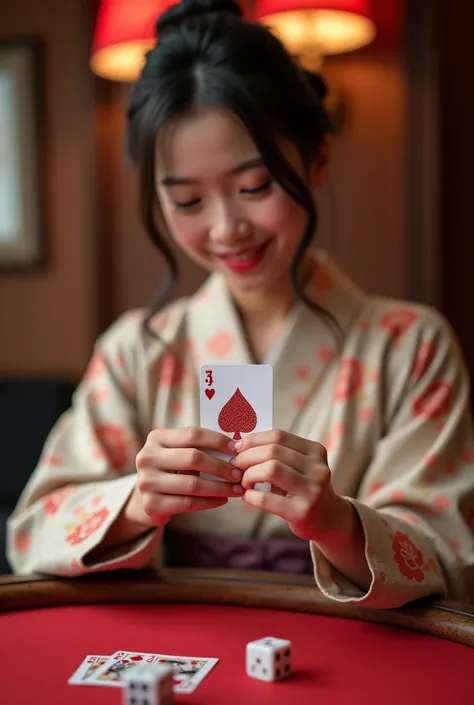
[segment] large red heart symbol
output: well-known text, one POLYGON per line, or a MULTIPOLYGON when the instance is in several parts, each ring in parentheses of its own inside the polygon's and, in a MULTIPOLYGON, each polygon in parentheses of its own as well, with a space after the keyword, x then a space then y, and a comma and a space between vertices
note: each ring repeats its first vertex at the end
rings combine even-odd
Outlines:
POLYGON ((209 400, 211 400, 215 394, 215 390, 213 389, 206 389, 205 392, 206 395, 209 400))

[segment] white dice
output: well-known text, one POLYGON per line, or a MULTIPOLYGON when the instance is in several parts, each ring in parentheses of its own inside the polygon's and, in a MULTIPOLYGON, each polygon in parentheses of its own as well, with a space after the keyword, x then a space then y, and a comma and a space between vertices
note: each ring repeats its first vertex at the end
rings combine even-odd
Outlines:
POLYGON ((266 637, 259 640, 248 643, 246 647, 246 671, 247 675, 253 678, 269 682, 277 681, 287 677, 292 673, 292 644, 290 641, 272 637, 266 637))
POLYGON ((123 699, 124 705, 170 705, 174 702, 173 693, 173 668, 165 664, 148 664, 144 663, 134 667, 129 671, 125 670, 121 676, 124 683, 124 688, 123 699))

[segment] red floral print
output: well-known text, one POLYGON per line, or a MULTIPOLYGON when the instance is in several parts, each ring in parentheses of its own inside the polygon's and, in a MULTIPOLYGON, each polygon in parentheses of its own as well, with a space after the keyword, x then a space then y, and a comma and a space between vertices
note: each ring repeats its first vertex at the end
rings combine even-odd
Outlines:
POLYGON ((42 506, 45 513, 51 516, 56 514, 64 502, 67 497, 73 493, 76 488, 69 486, 58 490, 50 494, 45 496, 42 501, 42 506))
POLYGON ((90 394, 90 399, 93 404, 98 405, 102 404, 110 395, 110 389, 106 388, 103 388, 95 391, 90 394))
POLYGON ((118 471, 122 471, 127 468, 129 455, 129 450, 126 438, 126 432, 122 427, 109 424, 102 424, 94 427, 94 433, 102 448, 98 450, 99 454, 95 457, 103 457, 99 450, 104 450, 112 465, 118 471))
POLYGON ((427 341, 423 341, 420 346, 415 359, 412 372, 412 376, 415 381, 419 381, 427 372, 436 354, 436 345, 434 341, 431 340, 427 341))
POLYGON ((234 346, 234 342, 231 333, 227 331, 221 331, 208 340, 207 345, 208 352, 217 357, 227 357, 231 352, 234 346))
POLYGON ((434 484, 437 480, 438 473, 439 459, 436 454, 430 454, 425 458, 425 462, 426 468, 424 474, 424 478, 428 484, 434 484))
POLYGON ((75 516, 82 516, 87 514, 84 504, 80 504, 75 506, 72 510, 72 514, 75 516))
POLYGON ((66 542, 73 546, 83 542, 93 534, 98 531, 107 519, 110 513, 107 508, 104 507, 94 513, 85 520, 76 526, 66 537, 66 542))
POLYGON ((404 490, 400 489, 396 489, 391 492, 390 497, 391 501, 403 503, 406 499, 406 495, 404 490))
POLYGON ((101 353, 96 353, 91 360, 88 366, 85 377, 86 381, 90 382, 95 380, 105 374, 107 370, 105 356, 101 353))
POLYGON ((43 456, 42 460, 42 464, 45 465, 49 465, 55 467, 59 467, 64 464, 63 463, 63 459, 58 456, 51 454, 47 454, 43 456))
POLYGON ((389 312, 383 315, 380 321, 381 327, 390 331, 393 339, 396 340, 400 338, 411 328, 418 317, 418 315, 415 311, 408 309, 402 309, 389 312))
POLYGON ((13 544, 14 551, 21 554, 26 553, 29 549, 31 545, 32 540, 31 533, 25 530, 20 530, 14 535, 13 544))
POLYGON ((402 515, 401 514, 401 518, 408 523, 414 525, 418 524, 420 520, 418 516, 414 514, 406 513, 402 515))
POLYGON ((368 492, 368 496, 370 496, 374 494, 384 487, 385 482, 381 481, 374 481, 369 485, 368 492))
POLYGON ((328 451, 333 451, 337 446, 343 434, 344 430, 344 424, 341 422, 335 424, 333 428, 329 432, 326 437, 324 445, 328 451))
POLYGON ((433 382, 424 390, 422 394, 415 399, 412 406, 412 410, 415 417, 423 417, 431 419, 438 419, 443 416, 447 415, 450 411, 452 406, 452 387, 451 383, 440 381, 433 382))
POLYGON ((402 575, 410 580, 414 580, 421 583, 426 575, 422 569, 424 561, 422 553, 407 535, 397 530, 392 545, 395 560, 402 575))
POLYGON ((124 356, 122 353, 118 353, 116 356, 115 361, 116 359, 116 364, 120 367, 124 367, 126 363, 126 361, 124 356))
POLYGON ((452 539, 448 541, 449 546, 456 552, 457 552, 460 550, 461 546, 459 539, 452 539))
POLYGON ((433 506, 436 511, 440 513, 448 510, 451 505, 451 501, 449 497, 444 495, 436 497, 433 501, 433 506))
POLYGON ((171 388, 180 385, 182 382, 184 375, 185 368, 179 356, 174 351, 169 351, 164 354, 161 365, 160 385, 171 388))
POLYGON ((375 414, 375 410, 369 407, 365 407, 360 410, 359 414, 359 418, 362 422, 366 422, 369 421, 374 418, 375 414))
POLYGON ((359 360, 353 357, 342 360, 336 385, 334 397, 336 401, 343 401, 352 397, 362 387, 363 381, 363 369, 359 360))
POLYGON ((322 363, 329 364, 333 359, 336 353, 335 350, 329 347, 323 347, 317 350, 317 355, 319 359, 322 363))
POLYGON ((295 373, 296 378, 300 380, 306 380, 309 378, 310 374, 310 370, 308 366, 307 365, 303 365, 296 368, 295 373))
MULTIPOLYGON (((157 332, 163 332, 168 324, 171 317, 169 313, 158 313, 151 319, 150 324, 151 329, 157 332)), ((143 319, 143 314, 140 312, 136 318, 141 322, 143 319)))
POLYGON ((181 400, 177 399, 174 399, 170 404, 170 410, 172 414, 176 416, 180 415, 183 411, 183 404, 181 400))
POLYGON ((303 409, 306 405, 308 401, 308 396, 304 395, 298 395, 293 398, 293 406, 297 409, 303 409))
POLYGON ((134 380, 130 379, 132 378, 127 378, 127 379, 123 381, 122 386, 124 392, 127 397, 130 398, 134 396, 135 390, 135 385, 134 380))

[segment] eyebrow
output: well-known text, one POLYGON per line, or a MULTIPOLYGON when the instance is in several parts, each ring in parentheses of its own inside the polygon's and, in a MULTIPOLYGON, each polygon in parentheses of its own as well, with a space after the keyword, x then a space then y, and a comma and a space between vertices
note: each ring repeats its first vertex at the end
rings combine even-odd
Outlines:
MULTIPOLYGON (((230 170, 229 174, 234 175, 262 167, 264 164, 262 157, 253 157, 239 164, 230 170)), ((192 185, 198 183, 198 180, 190 178, 173 175, 166 175, 161 182, 164 187, 172 187, 186 185, 192 185)))

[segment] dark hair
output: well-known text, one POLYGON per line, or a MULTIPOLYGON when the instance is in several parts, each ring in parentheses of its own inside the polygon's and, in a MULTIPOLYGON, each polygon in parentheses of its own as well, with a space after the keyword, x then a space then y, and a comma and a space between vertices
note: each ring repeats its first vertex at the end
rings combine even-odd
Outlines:
POLYGON ((303 159, 307 162, 316 155, 325 135, 333 129, 324 105, 326 87, 321 77, 302 70, 276 37, 264 26, 245 21, 237 4, 231 0, 184 0, 162 14, 157 21, 158 44, 148 54, 143 71, 132 92, 128 113, 128 150, 133 164, 138 168, 141 218, 150 237, 165 259, 169 269, 169 277, 144 323, 147 330, 151 319, 158 309, 170 298, 178 277, 177 262, 169 246, 158 230, 155 218, 158 201, 155 184, 155 148, 157 136, 163 127, 176 118, 192 113, 205 106, 217 106, 227 109, 237 116, 249 132, 272 176, 296 203, 304 208, 308 216, 307 225, 292 264, 291 275, 295 294, 337 329, 337 323, 330 314, 307 297, 300 279, 300 267, 317 229, 318 217, 312 194, 304 181, 287 161, 278 146, 278 138, 289 140, 298 146, 303 159))

